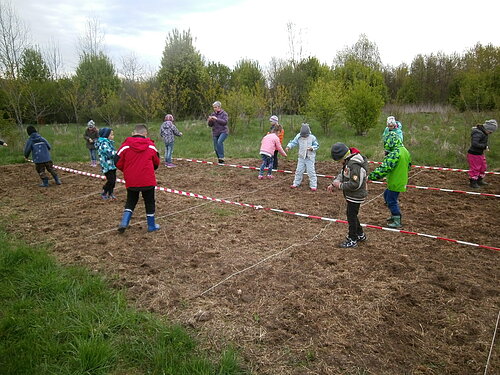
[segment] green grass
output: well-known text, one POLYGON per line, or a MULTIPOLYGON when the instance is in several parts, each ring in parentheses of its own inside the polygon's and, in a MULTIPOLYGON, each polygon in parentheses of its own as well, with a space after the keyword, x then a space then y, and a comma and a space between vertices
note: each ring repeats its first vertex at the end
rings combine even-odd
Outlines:
POLYGON ((61 267, 42 249, 34 249, 0 231, 0 373, 5 374, 168 374, 174 375, 213 374, 241 374, 235 351, 229 348, 215 358, 197 350, 196 343, 182 327, 164 322, 150 314, 129 308, 123 294, 110 289, 103 279, 80 267, 61 267))
MULTIPOLYGON (((434 113, 401 113, 398 118, 403 122, 404 142, 411 154, 414 164, 463 168, 467 167, 466 154, 470 144, 470 131, 472 126, 490 118, 500 119, 499 113, 461 113, 449 111, 434 113)), ((385 125, 385 120, 388 113, 383 113, 380 118, 378 125, 364 136, 355 136, 353 130, 343 123, 337 123, 332 126, 329 134, 324 134, 317 122, 310 120, 313 134, 317 136, 320 146, 316 160, 331 160, 330 149, 334 142, 344 142, 349 146, 359 148, 370 160, 381 161, 384 157, 381 141, 381 135, 385 125)), ((56 164, 71 161, 84 161, 89 159, 83 137, 85 126, 72 124, 39 126, 39 132, 53 145, 52 158, 56 164)), ((178 121, 177 126, 185 135, 176 139, 174 157, 193 158, 215 160, 210 130, 204 121, 178 121)), ((256 158, 255 164, 259 164, 259 149, 261 139, 268 129, 268 122, 266 118, 262 123, 257 120, 237 125, 235 130, 225 142, 226 158, 256 158)), ((0 149, 0 164, 23 162, 22 150, 26 137, 25 131, 20 131, 16 139, 7 139, 10 147, 0 149)), ((489 137, 491 151, 487 153, 488 170, 500 169, 500 130, 489 137)), ((298 116, 282 116, 281 121, 285 130, 284 142, 291 140, 299 131, 302 118, 298 116)), ((133 125, 114 125, 116 148, 131 133, 133 125)), ((159 136, 160 122, 149 124, 151 138, 155 140, 162 156, 164 152, 163 142, 159 136)), ((296 159, 296 150, 291 150, 289 158, 296 159)))

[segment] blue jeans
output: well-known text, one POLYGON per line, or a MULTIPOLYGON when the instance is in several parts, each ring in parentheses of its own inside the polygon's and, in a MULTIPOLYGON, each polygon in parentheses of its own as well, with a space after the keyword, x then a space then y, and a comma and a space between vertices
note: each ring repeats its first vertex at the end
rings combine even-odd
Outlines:
POLYGON ((97 159, 97 150, 95 149, 89 149, 90 157, 91 161, 96 161, 97 159))
POLYGON ((213 136, 214 150, 215 151, 218 158, 219 159, 224 159, 224 142, 228 135, 227 133, 221 133, 221 134, 217 136, 213 136))
POLYGON ((270 175, 272 174, 273 164, 273 156, 269 156, 267 155, 261 154, 262 162, 260 169, 259 175, 262 176, 264 175, 265 168, 268 168, 268 170, 267 174, 270 175))
POLYGON ((172 163, 172 157, 174 146, 174 142, 170 142, 172 143, 165 143, 165 163, 172 163))
POLYGON ((393 216, 401 216, 401 213, 398 201, 399 195, 401 193, 386 189, 384 192, 384 199, 390 211, 393 216))

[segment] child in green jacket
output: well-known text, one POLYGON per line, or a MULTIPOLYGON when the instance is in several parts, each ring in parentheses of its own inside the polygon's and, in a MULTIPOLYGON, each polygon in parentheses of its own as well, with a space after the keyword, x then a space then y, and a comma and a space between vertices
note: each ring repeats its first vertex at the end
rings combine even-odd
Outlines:
POLYGON ((401 217, 401 213, 398 201, 400 192, 405 192, 408 181, 408 173, 411 167, 411 156, 408 150, 405 148, 397 134, 390 131, 384 143, 384 147, 388 152, 380 166, 370 173, 367 179, 375 181, 386 177, 387 181, 387 188, 384 192, 384 200, 391 212, 391 216, 387 219, 389 228, 399 228, 402 226, 401 217))

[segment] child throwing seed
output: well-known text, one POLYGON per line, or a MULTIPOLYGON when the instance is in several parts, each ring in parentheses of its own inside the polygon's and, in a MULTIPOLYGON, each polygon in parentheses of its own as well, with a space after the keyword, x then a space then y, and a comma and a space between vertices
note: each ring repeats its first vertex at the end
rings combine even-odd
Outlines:
POLYGON ((109 198, 113 200, 117 198, 113 194, 116 182, 116 168, 114 160, 116 153, 114 145, 114 133, 112 129, 107 127, 99 129, 99 137, 95 143, 99 157, 99 161, 102 171, 106 177, 106 182, 103 187, 103 191, 101 194, 101 198, 105 200, 109 198))
POLYGON ((271 179, 273 178, 272 171, 274 167, 273 165, 275 150, 285 157, 288 156, 281 146, 281 142, 278 135, 282 130, 282 126, 276 123, 271 131, 265 136, 263 138, 261 142, 260 153, 262 159, 262 163, 260 169, 258 177, 260 180, 264 178, 265 169, 267 168, 267 178, 271 179))

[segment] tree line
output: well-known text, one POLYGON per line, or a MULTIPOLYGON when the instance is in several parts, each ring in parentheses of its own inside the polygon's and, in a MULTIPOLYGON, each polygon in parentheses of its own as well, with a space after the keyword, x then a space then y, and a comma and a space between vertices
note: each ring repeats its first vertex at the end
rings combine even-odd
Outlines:
POLYGON ((339 51, 331 66, 323 64, 315 57, 280 59, 273 58, 265 69, 256 61, 242 58, 232 69, 218 62, 207 62, 194 45, 190 31, 171 30, 167 35, 159 70, 145 75, 135 55, 123 58, 120 72, 104 51, 102 34, 97 21, 89 21, 86 34, 80 40, 78 65, 73 75, 60 75, 61 59, 57 49, 43 53, 38 46, 30 43, 21 22, 10 6, 0 2, 0 117, 4 124, 85 123, 90 118, 111 125, 115 123, 159 121, 167 112, 174 114, 177 119, 200 119, 206 117, 213 101, 220 100, 232 119, 230 125, 233 131, 252 119, 259 118, 266 121, 269 114, 296 114, 317 120, 326 134, 334 121, 344 121, 353 127, 358 135, 375 125, 384 104, 449 104, 460 110, 498 110, 500 106, 500 48, 489 44, 484 46, 479 43, 464 53, 448 55, 441 53, 416 56, 410 65, 386 66, 382 64, 377 45, 362 34, 354 45, 339 51))

